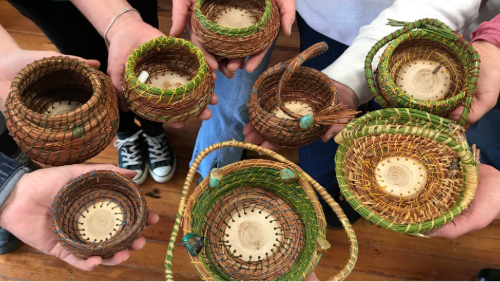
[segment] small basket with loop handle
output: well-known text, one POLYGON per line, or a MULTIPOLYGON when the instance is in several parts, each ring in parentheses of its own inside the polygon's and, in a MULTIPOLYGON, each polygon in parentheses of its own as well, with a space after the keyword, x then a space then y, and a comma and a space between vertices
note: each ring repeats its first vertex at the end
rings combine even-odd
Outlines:
POLYGON ((321 186, 295 164, 276 153, 251 144, 234 141, 229 141, 215 144, 202 151, 192 164, 183 187, 181 201, 166 256, 166 277, 169 282, 173 279, 172 265, 173 253, 180 225, 184 231, 182 245, 186 247, 188 256, 203 280, 305 280, 314 269, 322 254, 331 246, 326 239, 326 224, 322 208, 316 196, 316 192, 323 197, 339 218, 347 233, 350 244, 350 257, 348 262, 331 280, 342 280, 352 271, 357 257, 357 240, 351 225, 340 207, 321 186), (224 147, 237 147, 255 151, 273 158, 275 161, 259 159, 240 161, 212 171, 195 189, 192 194, 188 194, 193 178, 200 162, 211 152, 224 147))
POLYGON ((151 40, 143 44, 133 51, 126 64, 125 77, 123 87, 126 101, 133 112, 146 119, 159 122, 173 122, 184 121, 192 116, 196 116, 206 108, 212 96, 215 85, 212 73, 207 64, 204 55, 198 47, 185 39, 163 36, 151 40), (142 76, 141 72, 148 75, 143 79, 138 78, 142 76))
POLYGON ((439 227, 453 219, 468 207, 474 197, 478 183, 479 151, 473 146, 471 152, 465 136, 465 129, 454 122, 419 110, 404 108, 387 108, 382 110, 371 112, 351 122, 334 139, 339 145, 335 158, 337 179, 343 196, 355 210, 372 223, 397 232, 420 236, 424 233, 439 227))
POLYGON ((12 83, 10 94, 6 102, 6 122, 8 130, 18 145, 30 158, 39 163, 54 166, 81 163, 97 155, 108 146, 116 134, 119 123, 118 103, 115 89, 109 77, 85 63, 75 58, 61 56, 46 58, 33 62, 20 71, 12 83))
POLYGON ((208 52, 217 56, 224 58, 238 58, 256 54, 264 50, 270 46, 278 35, 280 27, 280 16, 278 6, 271 0, 248 0, 244 1, 234 0, 196 0, 195 9, 191 21, 193 30, 198 40, 208 52))
POLYGON ((325 52, 329 48, 325 42, 320 42, 310 47, 291 60, 278 64, 264 72, 254 84, 248 103, 250 120, 258 132, 269 141, 287 147, 304 146, 317 140, 334 124, 340 124, 339 119, 354 117, 357 112, 345 109, 340 103, 334 81, 321 72, 311 68, 301 66, 303 62, 325 52))
POLYGON ((82 258, 87 258, 91 256, 111 257, 118 252, 129 248, 133 243, 140 236, 146 225, 148 214, 148 209, 142 191, 135 182, 113 171, 92 171, 76 178, 62 188, 54 199, 51 209, 52 225, 60 244, 71 253, 82 258))
POLYGON ((411 23, 389 20, 390 25, 404 27, 379 40, 367 55, 365 63, 365 73, 369 88, 375 99, 383 108, 388 107, 412 108, 428 112, 436 115, 445 117, 452 111, 463 104, 464 108, 458 124, 464 126, 468 116, 479 73, 480 60, 477 51, 460 35, 438 20, 425 18, 411 23), (381 57, 375 76, 372 70, 372 63, 376 53, 388 44, 381 57))

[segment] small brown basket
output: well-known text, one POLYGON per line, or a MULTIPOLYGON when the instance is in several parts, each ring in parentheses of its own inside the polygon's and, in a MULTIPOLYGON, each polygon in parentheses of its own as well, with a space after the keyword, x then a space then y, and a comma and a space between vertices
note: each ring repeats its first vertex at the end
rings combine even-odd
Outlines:
POLYGON ((21 71, 14 80, 11 87, 11 91, 6 103, 6 122, 8 130, 18 145, 33 160, 43 164, 55 166, 68 164, 81 163, 95 156, 108 146, 116 134, 119 123, 118 105, 115 89, 109 77, 85 63, 73 58, 61 56, 41 59, 30 64, 21 71))
POLYGON ((146 42, 133 51, 126 64, 124 88, 124 95, 131 110, 138 115, 148 120, 162 122, 172 122, 183 121, 202 112, 208 105, 214 90, 214 80, 201 50, 189 41, 178 38, 163 36, 146 42), (144 71, 147 75, 147 79, 143 81, 139 78, 144 71))
POLYGON ((250 121, 264 138, 273 143, 288 147, 304 146, 317 140, 334 124, 340 124, 338 120, 344 118, 352 118, 358 112, 347 110, 340 104, 334 81, 321 72, 311 68, 300 66, 303 62, 324 52, 329 48, 325 42, 321 42, 314 45, 304 51, 292 60, 278 64, 264 72, 254 84, 248 103, 250 121))
POLYGON ((248 0, 244 1, 232 0, 197 0, 192 18, 192 28, 198 40, 208 52, 223 58, 237 58, 244 57, 255 54, 265 49, 271 45, 279 33, 280 23, 280 17, 279 10, 275 3, 271 0, 248 0))
POLYGON ((92 256, 100 256, 104 258, 112 257, 116 253, 130 247, 136 239, 140 236, 146 225, 148 213, 148 209, 142 191, 136 183, 113 171, 93 171, 74 179, 62 188, 54 199, 51 209, 52 225, 60 243, 67 250, 78 257, 85 258, 92 256))

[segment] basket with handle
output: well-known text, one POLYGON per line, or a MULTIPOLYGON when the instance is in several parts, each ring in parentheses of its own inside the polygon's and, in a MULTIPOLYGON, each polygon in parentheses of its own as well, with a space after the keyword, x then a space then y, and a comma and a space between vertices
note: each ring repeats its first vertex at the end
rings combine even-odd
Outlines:
POLYGON ((389 108, 371 112, 351 122, 334 139, 339 145, 335 158, 337 179, 343 196, 355 210, 372 223, 393 231, 421 236, 426 232, 437 228, 450 221, 466 209, 474 197, 478 181, 479 150, 473 148, 472 153, 465 137, 464 128, 449 120, 419 110, 404 108, 389 108))
POLYGON ((303 62, 325 52, 329 48, 325 42, 320 42, 310 47, 291 60, 276 65, 262 74, 254 84, 251 95, 247 104, 249 108, 249 117, 256 130, 269 141, 287 147, 304 146, 317 140, 328 130, 331 125, 340 124, 339 119, 354 117, 357 112, 345 109, 340 103, 334 81, 321 72, 311 68, 301 66, 303 62))
POLYGON ((20 71, 12 83, 10 94, 6 102, 6 123, 10 133, 21 149, 32 159, 37 162, 48 165, 56 166, 83 162, 95 156, 105 149, 116 135, 119 123, 118 103, 115 89, 109 77, 85 63, 74 58, 62 56, 41 59, 30 64, 20 71))
POLYGON ((113 171, 93 171, 75 178, 61 189, 54 199, 51 209, 52 225, 61 245, 72 254, 82 258, 87 258, 91 256, 100 256, 104 258, 112 257, 115 253, 129 248, 140 235, 145 228, 148 216, 148 209, 142 191, 136 183, 113 171))
POLYGON ((123 87, 125 99, 130 109, 139 116, 152 121, 167 122, 185 121, 192 116, 196 116, 206 108, 212 96, 215 85, 212 73, 201 50, 189 41, 179 38, 163 36, 151 40, 143 44, 133 51, 127 60, 123 87))
POLYGON ((280 17, 279 10, 273 0, 248 0, 244 1, 232 0, 197 0, 195 6, 191 21, 193 30, 198 40, 208 52, 223 58, 235 58, 244 57, 258 53, 266 49, 271 45, 278 35, 280 27, 280 17))
POLYGON ((464 126, 468 116, 479 73, 480 60, 477 51, 460 35, 438 20, 425 18, 411 23, 389 20, 390 25, 403 27, 378 41, 367 55, 365 63, 365 72, 368 85, 377 102, 384 108, 389 107, 411 108, 421 110, 444 117, 459 106, 463 104, 464 108, 458 124, 464 126), (382 55, 375 74, 372 69, 372 64, 375 56, 386 44, 387 46, 382 55))
POLYGON ((322 255, 330 246, 326 239, 326 224, 322 208, 317 199, 316 192, 323 197, 339 218, 347 233, 350 244, 350 257, 348 262, 331 280, 342 280, 352 271, 357 257, 357 241, 351 225, 342 210, 329 194, 320 185, 293 163, 276 153, 251 144, 234 141, 229 141, 215 144, 202 151, 197 157, 190 168, 183 189, 178 212, 169 245, 165 263, 167 280, 173 280, 172 271, 173 251, 181 225, 184 232, 182 243, 186 248, 189 258, 203 280, 304 280, 313 270, 322 255), (195 189, 191 195, 189 192, 195 172, 203 158, 211 152, 224 147, 237 147, 255 151, 273 158, 274 161, 261 159, 240 161, 212 171, 195 189))

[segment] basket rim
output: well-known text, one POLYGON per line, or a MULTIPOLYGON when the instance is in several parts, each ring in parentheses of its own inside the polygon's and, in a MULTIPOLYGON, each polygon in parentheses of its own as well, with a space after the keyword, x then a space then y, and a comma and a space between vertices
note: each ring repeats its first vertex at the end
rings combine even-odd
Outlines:
MULTIPOLYGON (((367 130, 359 129, 359 123, 368 120, 373 120, 380 117, 388 117, 388 121, 395 116, 401 116, 406 115, 411 119, 426 120, 440 127, 447 127, 455 122, 420 110, 406 108, 387 108, 368 113, 358 119, 351 122, 336 136, 335 141, 340 145, 335 156, 336 170, 336 175, 342 194, 350 205, 361 215, 369 221, 376 225, 389 229, 396 232, 410 234, 418 236, 424 236, 420 233, 429 231, 439 227, 448 222, 461 213, 471 202, 477 186, 477 173, 476 169, 477 165, 470 150, 466 140, 459 142, 453 137, 442 132, 432 133, 432 130, 428 129, 428 136, 414 134, 415 132, 407 131, 401 126, 399 130, 404 133, 390 133, 383 130, 367 130), (439 216, 429 220, 418 223, 410 223, 406 224, 396 223, 381 216, 378 213, 359 201, 349 187, 345 178, 347 177, 343 171, 343 165, 344 155, 353 140, 357 138, 352 132, 358 132, 363 130, 362 136, 380 135, 387 134, 403 134, 421 136, 432 139, 449 147, 457 153, 464 165, 463 174, 464 180, 463 189, 460 196, 457 200, 448 210, 439 216), (466 181, 464 181, 471 177, 475 178, 476 182, 471 184, 466 181), (443 141, 437 140, 438 136, 445 136, 447 140, 443 141), (470 173, 473 169, 476 173, 470 173)), ((378 126, 387 128, 389 124, 380 125, 378 126)))
POLYGON ((145 95, 150 97, 154 95, 159 96, 158 103, 166 96, 173 100, 174 97, 184 97, 198 87, 204 79, 205 75, 210 75, 208 66, 204 54, 198 47, 188 40, 167 36, 160 36, 144 43, 132 51, 134 52, 129 56, 125 66, 125 79, 124 83, 128 83, 131 91, 139 91, 141 94, 150 93, 145 95), (174 89, 165 89, 149 86, 146 84, 139 81, 134 71, 139 57, 149 51, 155 49, 159 50, 164 48, 168 48, 174 46, 179 46, 184 48, 197 57, 200 66, 197 73, 188 84, 174 89))
POLYGON ((265 9, 263 14, 260 20, 256 24, 243 28, 230 28, 221 26, 217 24, 210 20, 202 13, 201 8, 204 0, 196 0, 194 12, 194 15, 203 27, 216 33, 223 36, 236 37, 242 37, 251 35, 259 31, 266 26, 270 19, 272 15, 272 0, 265 0, 265 9))
POLYGON ((29 123, 32 124, 41 126, 50 124, 56 120, 62 121, 72 119, 78 115, 82 116, 97 105, 102 97, 102 95, 106 95, 103 90, 104 88, 103 84, 97 73, 96 69, 79 59, 67 56, 53 56, 51 57, 45 57, 29 64, 18 73, 12 82, 9 95, 6 106, 7 111, 9 116, 13 117, 19 114, 25 117, 29 116, 29 123), (57 70, 63 70, 68 69, 66 63, 72 64, 75 63, 82 66, 82 70, 81 74, 87 77, 92 86, 92 94, 89 100, 75 110, 56 115, 50 115, 36 112, 25 105, 20 97, 20 91, 18 85, 24 81, 30 74, 48 66, 54 62, 63 68, 57 70), (33 120, 46 120, 43 124, 34 123, 33 120), (20 108, 16 106, 20 104, 20 108))

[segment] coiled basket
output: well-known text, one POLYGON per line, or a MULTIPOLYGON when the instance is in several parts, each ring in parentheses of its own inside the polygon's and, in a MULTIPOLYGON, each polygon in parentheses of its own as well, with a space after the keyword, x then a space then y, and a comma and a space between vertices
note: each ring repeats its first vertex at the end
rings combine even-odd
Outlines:
POLYGON ((235 58, 244 57, 258 53, 264 50, 270 46, 278 35, 280 27, 280 15, 279 10, 275 3, 271 0, 248 0, 244 1, 232 0, 196 0, 195 9, 191 21, 193 30, 198 40, 208 52, 223 58, 235 58))
POLYGON ((81 163, 95 156, 108 146, 116 134, 119 123, 118 103, 115 89, 109 77, 85 63, 74 58, 60 56, 43 59, 33 62, 20 71, 12 83, 10 94, 6 102, 6 122, 8 130, 21 149, 33 160, 43 164, 55 166, 77 163, 81 163))
POLYGON ((322 255, 330 246, 326 239, 326 224, 322 208, 317 199, 316 192, 323 197, 340 219, 347 233, 350 244, 350 257, 348 263, 331 279, 342 280, 352 271, 357 257, 357 241, 349 221, 339 206, 321 186, 296 165, 278 154, 255 145, 233 141, 228 141, 215 144, 205 149, 198 155, 190 169, 184 185, 179 209, 166 256, 166 277, 170 282, 173 278, 172 265, 173 253, 180 225, 184 231, 182 243, 186 248, 189 258, 203 280, 304 280, 313 270, 322 255), (189 195, 189 189, 198 166, 205 156, 214 151, 226 147, 237 147, 252 150, 271 157, 276 161, 258 159, 240 161, 212 171, 196 188, 193 193, 189 195))
POLYGON ((422 236, 423 233, 439 227, 450 221, 466 209, 474 197, 478 181, 478 149, 471 152, 466 139, 464 128, 451 121, 422 111, 405 108, 389 108, 371 112, 351 122, 334 139, 339 145, 335 158, 337 179, 343 196, 355 210, 372 223, 397 232, 422 236))
POLYGON ((410 23, 389 20, 390 25, 404 27, 379 40, 368 54, 365 63, 365 72, 368 85, 377 102, 383 107, 394 107, 418 109, 440 116, 446 117, 450 112, 463 104, 464 108, 458 124, 464 126, 468 116, 479 73, 480 60, 477 51, 460 35, 438 20, 426 18, 410 23), (381 57, 375 76, 372 70, 372 63, 377 52, 388 44, 381 57))
POLYGON ((324 42, 320 42, 308 48, 292 60, 278 64, 264 72, 254 84, 251 95, 248 101, 249 115, 250 120, 258 132, 267 140, 273 143, 288 147, 304 146, 317 140, 334 124, 340 124, 339 119, 354 117, 357 112, 346 110, 340 103, 334 81, 321 72, 311 68, 301 66, 303 62, 327 51, 329 46, 324 42))
POLYGON ((81 258, 87 258, 91 256, 100 256, 104 258, 112 257, 115 253, 129 248, 136 239, 140 236, 146 225, 148 210, 142 191, 136 183, 113 171, 94 171, 75 178, 61 189, 54 199, 51 209, 52 225, 60 243, 67 251, 81 258))
POLYGON ((196 116, 206 108, 212 96, 215 85, 212 74, 200 49, 190 42, 186 40, 178 38, 163 36, 146 42, 133 51, 126 64, 125 77, 123 86, 125 99, 130 109, 139 116, 152 121, 167 122, 185 121, 192 116, 196 116), (138 78, 142 72, 147 73, 147 78, 143 82, 138 78))

